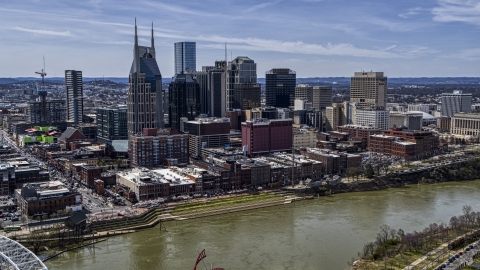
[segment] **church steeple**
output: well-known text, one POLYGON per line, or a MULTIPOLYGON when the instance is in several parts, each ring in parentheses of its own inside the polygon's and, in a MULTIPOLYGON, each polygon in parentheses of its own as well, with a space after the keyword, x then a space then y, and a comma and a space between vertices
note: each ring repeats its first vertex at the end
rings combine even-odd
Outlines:
POLYGON ((151 48, 154 49, 154 35, 153 24, 153 20, 152 22, 151 37, 151 48))

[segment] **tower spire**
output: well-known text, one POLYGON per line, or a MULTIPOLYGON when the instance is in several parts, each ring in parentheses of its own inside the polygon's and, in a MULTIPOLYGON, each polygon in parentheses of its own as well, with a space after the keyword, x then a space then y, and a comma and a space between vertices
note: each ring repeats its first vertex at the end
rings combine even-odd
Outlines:
POLYGON ((133 63, 133 72, 139 72, 140 70, 140 62, 139 55, 138 38, 136 20, 136 16, 135 18, 135 41, 133 53, 134 58, 133 63))
POLYGON ((137 29, 136 20, 136 16, 135 18, 135 46, 139 45, 138 44, 138 40, 137 29))
POLYGON ((153 24, 153 20, 152 22, 151 37, 151 48, 154 49, 154 35, 153 24))

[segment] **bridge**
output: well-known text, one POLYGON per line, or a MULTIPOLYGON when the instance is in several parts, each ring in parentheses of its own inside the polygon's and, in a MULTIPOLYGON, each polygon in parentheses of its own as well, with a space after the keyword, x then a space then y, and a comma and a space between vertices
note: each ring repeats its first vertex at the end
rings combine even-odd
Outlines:
POLYGON ((32 252, 17 242, 6 237, 0 235, 0 269, 13 270, 49 270, 38 257, 32 252))

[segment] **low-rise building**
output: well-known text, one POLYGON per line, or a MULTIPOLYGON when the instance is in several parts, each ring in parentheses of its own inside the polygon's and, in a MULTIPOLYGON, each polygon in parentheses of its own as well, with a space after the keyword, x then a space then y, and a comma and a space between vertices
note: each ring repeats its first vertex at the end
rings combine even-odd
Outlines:
POLYGON ((293 134, 293 138, 294 142, 293 143, 294 147, 298 148, 299 147, 315 147, 316 145, 316 134, 314 130, 309 129, 301 128, 302 129, 294 130, 293 134))
POLYGON ((301 154, 313 160, 319 161, 321 162, 322 174, 327 175, 337 174, 338 175, 346 175, 348 172, 361 166, 361 156, 354 154, 350 154, 322 149, 314 148, 301 149, 301 154))
POLYGON ((69 207, 75 207, 82 204, 82 194, 63 186, 62 182, 55 181, 53 182, 38 183, 32 184, 27 184, 20 189, 15 189, 15 196, 21 213, 28 216, 33 216, 40 215, 40 216, 53 214, 60 210, 65 210, 69 207))
POLYGON ((168 197, 170 194, 170 184, 166 177, 161 174, 155 172, 145 168, 135 168, 128 172, 120 172, 116 174, 117 180, 117 184, 125 186, 135 193, 136 200, 140 201, 154 199, 164 197, 168 197))
POLYGON ((455 135, 461 135, 480 136, 480 113, 455 113, 451 119, 451 123, 450 132, 455 135))

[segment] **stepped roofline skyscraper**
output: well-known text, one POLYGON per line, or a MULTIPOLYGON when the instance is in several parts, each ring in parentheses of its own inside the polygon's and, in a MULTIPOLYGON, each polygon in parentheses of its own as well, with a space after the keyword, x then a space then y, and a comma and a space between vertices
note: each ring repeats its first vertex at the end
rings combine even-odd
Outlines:
POLYGON ((133 61, 129 78, 129 88, 127 100, 128 128, 129 136, 143 131, 143 128, 163 128, 163 114, 162 91, 162 77, 156 61, 156 53, 154 43, 153 22, 151 33, 151 47, 138 45, 137 25, 135 20, 135 31, 133 57, 133 61))

